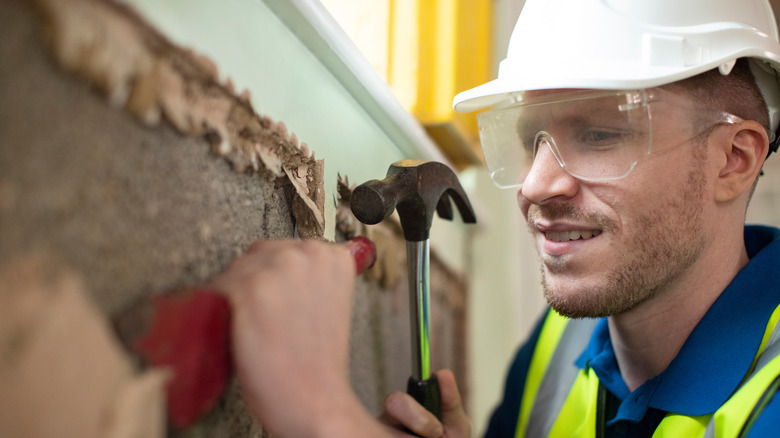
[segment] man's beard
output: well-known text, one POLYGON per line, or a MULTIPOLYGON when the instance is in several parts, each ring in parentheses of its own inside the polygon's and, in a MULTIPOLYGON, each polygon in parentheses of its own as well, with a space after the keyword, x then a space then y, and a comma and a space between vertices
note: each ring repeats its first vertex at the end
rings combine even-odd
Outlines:
MULTIPOLYGON (((702 210, 703 170, 698 169, 691 170, 684 192, 656 210, 640 216, 634 224, 633 237, 613 266, 608 267, 603 280, 597 285, 585 286, 575 291, 555 290, 545 276, 548 269, 553 276, 556 270, 563 272, 566 268, 552 264, 542 265, 542 284, 545 298, 550 306, 560 314, 571 318, 600 317, 624 313, 650 300, 672 283, 698 260, 705 244, 701 221, 702 210)), ((593 224, 598 224, 606 237, 619 228, 612 220, 596 213, 583 212, 572 206, 560 204, 554 208, 542 206, 537 207, 540 211, 533 216, 542 216, 553 219, 566 217, 584 219, 593 224)))

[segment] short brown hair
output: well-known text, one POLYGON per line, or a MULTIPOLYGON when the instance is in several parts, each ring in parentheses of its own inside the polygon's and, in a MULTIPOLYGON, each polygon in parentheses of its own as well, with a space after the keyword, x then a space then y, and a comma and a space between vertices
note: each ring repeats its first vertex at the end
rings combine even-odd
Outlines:
POLYGON ((769 130, 770 124, 767 106, 752 72, 747 58, 739 58, 729 75, 722 75, 717 68, 686 79, 670 84, 669 88, 680 90, 692 99, 709 107, 727 112, 747 120, 756 121, 769 130))

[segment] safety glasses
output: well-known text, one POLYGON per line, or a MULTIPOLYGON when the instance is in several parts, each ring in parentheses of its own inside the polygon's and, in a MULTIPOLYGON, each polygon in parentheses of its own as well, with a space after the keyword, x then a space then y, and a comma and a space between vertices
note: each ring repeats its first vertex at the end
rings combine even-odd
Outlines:
POLYGON ((481 113, 477 116, 482 146, 487 166, 494 183, 501 188, 518 187, 522 185, 543 148, 548 148, 560 166, 571 175, 584 181, 604 181, 620 179, 630 174, 640 160, 652 152, 684 143, 714 125, 721 123, 739 123, 741 119, 730 114, 696 107, 690 100, 667 90, 654 88, 632 91, 568 91, 537 95, 526 93, 518 94, 516 100, 506 106, 481 113))

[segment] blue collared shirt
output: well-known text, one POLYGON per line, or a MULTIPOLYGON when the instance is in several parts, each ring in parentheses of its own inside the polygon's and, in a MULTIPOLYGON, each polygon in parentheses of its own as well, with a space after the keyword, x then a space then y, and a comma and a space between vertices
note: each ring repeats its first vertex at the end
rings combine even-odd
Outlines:
MULTIPOLYGON (((591 367, 612 397, 612 414, 605 432, 607 436, 651 436, 658 423, 666 412, 695 416, 713 413, 730 397, 748 371, 757 351, 770 316, 780 302, 780 229, 760 226, 747 226, 745 230, 745 242, 750 260, 718 298, 695 328, 667 369, 632 392, 629 391, 620 374, 609 334, 606 317, 599 321, 585 349, 575 363, 581 368, 591 367)), ((541 321, 526 345, 519 351, 508 376, 504 399, 494 413, 486 437, 510 437, 514 436, 526 374, 541 325, 541 321)), ((775 397, 750 431, 749 437, 773 436, 780 428, 780 397, 775 397)))

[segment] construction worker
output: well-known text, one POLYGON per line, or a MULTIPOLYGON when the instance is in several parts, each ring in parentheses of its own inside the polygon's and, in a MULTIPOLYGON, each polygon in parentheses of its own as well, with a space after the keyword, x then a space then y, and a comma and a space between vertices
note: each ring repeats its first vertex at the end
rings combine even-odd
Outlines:
MULTIPOLYGON (((455 96, 455 108, 461 112, 489 108, 478 115, 483 149, 492 178, 499 187, 514 188, 540 257, 544 291, 550 307, 510 367, 504 397, 490 421, 488 437, 709 436, 776 436, 780 427, 780 341, 780 240, 780 229, 745 225, 745 214, 765 158, 777 147, 776 132, 780 123, 780 44, 772 10, 766 0, 528 0, 521 13, 496 80, 455 96)), ((320 243, 269 242, 258 244, 222 278, 236 305, 236 358, 243 391, 257 417, 282 436, 404 436, 403 428, 422 436, 469 436, 470 431, 451 372, 438 372, 444 408, 441 423, 403 393, 390 395, 380 424, 368 416, 349 389, 346 363, 351 263, 343 249, 320 243), (262 294, 251 286, 263 283, 262 294)))

